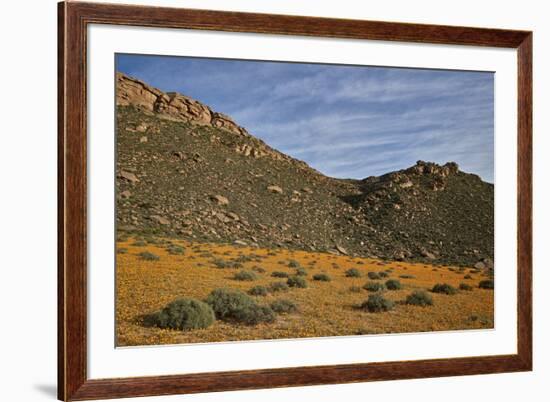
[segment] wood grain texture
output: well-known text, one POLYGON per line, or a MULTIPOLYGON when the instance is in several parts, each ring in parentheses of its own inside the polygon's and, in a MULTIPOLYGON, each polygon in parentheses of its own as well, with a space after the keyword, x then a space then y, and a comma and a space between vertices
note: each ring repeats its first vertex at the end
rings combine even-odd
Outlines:
POLYGON ((60 68, 63 103, 58 106, 62 111, 63 125, 58 128, 63 150, 58 154, 61 167, 60 200, 59 241, 63 248, 60 258, 59 271, 62 281, 59 285, 63 298, 59 302, 63 311, 63 321, 59 323, 59 330, 63 338, 63 349, 59 351, 62 360, 63 384, 59 384, 61 397, 68 399, 86 382, 87 352, 87 305, 86 301, 87 277, 87 221, 86 206, 87 194, 86 111, 86 51, 85 25, 80 17, 78 8, 73 7, 71 3, 61 3, 59 12, 64 23, 62 36, 64 60, 60 68))
POLYGON ((65 50, 64 46, 65 40, 65 31, 64 26, 65 22, 63 5, 59 3, 58 8, 58 112, 57 116, 58 132, 58 200, 58 208, 57 212, 58 228, 57 237, 58 243, 57 247, 58 263, 57 298, 58 296, 57 321, 58 323, 57 334, 58 368, 57 373, 57 395, 59 399, 62 399, 65 393, 64 389, 65 385, 65 330, 64 326, 65 298, 64 280, 65 276, 64 269, 65 263, 64 256, 65 252, 64 237, 64 203, 65 199, 64 194, 64 185, 65 181, 64 177, 65 169, 64 161, 65 147, 64 129, 65 125, 64 119, 65 115, 64 101, 65 97, 64 72, 65 50))
POLYGON ((517 201, 518 205, 518 286, 518 353, 527 365, 532 369, 532 245, 532 34, 528 34, 518 49, 518 175, 517 179, 518 187, 517 201))
POLYGON ((532 33, 523 31, 335 19, 150 7, 64 2, 58 6, 58 218, 58 399, 63 400, 77 400, 145 396, 324 384, 524 371, 532 370, 532 33), (87 376, 87 213, 86 62, 87 27, 90 23, 291 35, 462 45, 514 48, 518 52, 518 350, 514 355, 289 368, 115 379, 89 380, 87 376))
POLYGON ((98 399, 209 392, 267 388, 375 381, 397 379, 410 379, 462 375, 466 375, 526 371, 527 367, 517 355, 477 358, 444 359, 415 361, 325 366, 243 371, 167 376, 98 380, 90 380, 73 396, 73 400, 98 399))
POLYGON ((204 10, 106 4, 82 3, 70 5, 79 9, 81 16, 89 22, 169 28, 180 28, 237 32, 247 32, 286 35, 296 35, 396 41, 501 47, 518 47, 527 33, 522 31, 435 25, 340 19, 234 12, 204 10))

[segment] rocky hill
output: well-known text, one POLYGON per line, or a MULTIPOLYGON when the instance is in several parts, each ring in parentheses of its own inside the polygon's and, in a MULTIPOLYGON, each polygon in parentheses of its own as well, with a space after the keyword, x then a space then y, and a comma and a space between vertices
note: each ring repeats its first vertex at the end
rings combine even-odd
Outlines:
POLYGON ((361 180, 337 179, 325 176, 302 162, 271 148, 228 117, 191 98, 175 93, 165 93, 142 82, 119 73, 117 79, 117 230, 134 234, 150 234, 204 241, 290 248, 392 259, 463 265, 473 265, 482 260, 489 266, 493 257, 493 185, 482 181, 478 176, 461 172, 456 164, 451 162, 442 166, 422 161, 407 169, 361 180))

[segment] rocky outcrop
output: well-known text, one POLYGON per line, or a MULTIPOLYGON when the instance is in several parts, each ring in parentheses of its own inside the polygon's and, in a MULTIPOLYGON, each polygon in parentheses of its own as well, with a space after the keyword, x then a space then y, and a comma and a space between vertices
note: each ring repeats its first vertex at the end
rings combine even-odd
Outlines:
POLYGON ((437 176, 444 178, 450 175, 457 173, 459 169, 458 164, 454 162, 449 162, 441 166, 435 163, 421 161, 419 160, 415 165, 405 170, 405 173, 412 174, 420 175, 421 174, 437 176))
POLYGON ((235 124, 232 119, 228 116, 220 113, 214 112, 210 122, 212 126, 230 131, 236 134, 248 134, 245 129, 235 124))
POLYGON ((121 73, 117 73, 116 102, 118 106, 124 106, 133 105, 141 109, 151 112, 155 111, 155 106, 159 98, 164 96, 163 92, 140 81, 127 76, 121 73))
MULTIPOLYGON (((310 168, 303 162, 296 160, 272 148, 252 135, 244 128, 235 123, 231 117, 215 111, 198 101, 182 94, 175 92, 164 92, 141 81, 121 73, 117 73, 117 85, 116 98, 117 106, 134 106, 138 111, 176 122, 185 122, 221 130, 230 135, 231 139, 222 141, 226 146, 230 146, 238 154, 252 158, 261 158, 266 156, 275 160, 291 162, 308 169, 310 168)), ((149 133, 160 133, 160 127, 142 122, 135 126, 126 126, 125 130, 130 132, 149 133)), ((180 152, 176 152, 172 155, 182 160, 186 157, 180 152)), ((219 143, 220 137, 215 135, 210 137, 210 141, 219 143)), ((143 136, 139 139, 143 143, 149 141, 149 137, 143 136)))
POLYGON ((117 72, 117 85, 116 98, 117 106, 133 106, 145 111, 152 112, 162 117, 169 118, 175 120, 186 121, 201 125, 207 125, 228 131, 238 135, 249 136, 249 133, 245 129, 234 122, 229 116, 213 111, 207 106, 198 101, 184 95, 174 92, 170 92, 166 93, 158 89, 148 85, 141 81, 121 73, 117 72))
POLYGON ((201 124, 208 125, 212 123, 213 113, 209 108, 197 101, 184 95, 173 92, 167 93, 167 98, 163 97, 158 99, 155 109, 156 113, 168 115, 178 120, 191 121, 201 124))
POLYGON ((371 176, 362 181, 371 191, 374 190, 386 189, 394 191, 393 188, 398 187, 402 189, 409 189, 409 191, 415 192, 419 186, 428 188, 434 191, 444 191, 449 177, 455 175, 460 171, 457 163, 453 162, 449 162, 443 165, 419 160, 415 165, 406 169, 394 172, 378 177, 371 176))

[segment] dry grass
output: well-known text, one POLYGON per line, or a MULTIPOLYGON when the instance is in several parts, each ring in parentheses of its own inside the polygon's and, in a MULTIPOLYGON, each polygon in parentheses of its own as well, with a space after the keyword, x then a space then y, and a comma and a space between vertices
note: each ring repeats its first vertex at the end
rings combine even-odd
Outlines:
POLYGON ((493 290, 478 289, 477 284, 485 278, 482 273, 470 273, 471 279, 464 279, 465 271, 457 268, 375 260, 301 251, 272 250, 214 244, 201 244, 178 241, 171 242, 186 249, 183 255, 170 253, 167 246, 159 245, 134 246, 135 239, 117 242, 117 247, 127 249, 126 253, 117 255, 117 346, 124 346, 311 337, 489 328, 493 328, 493 290), (285 292, 273 293, 255 299, 264 306, 282 298, 292 301, 298 306, 298 313, 277 316, 276 323, 247 326, 217 321, 209 328, 184 332, 180 331, 146 327, 142 325, 143 315, 158 310, 175 299, 182 297, 204 300, 213 289, 223 287, 239 289, 245 292, 257 285, 267 286, 278 280, 270 275, 277 270, 294 274, 296 269, 287 266, 290 259, 307 268, 308 289, 292 288, 285 292), (393 311, 379 313, 369 313, 356 308, 368 298, 368 291, 351 292, 350 287, 362 287, 368 280, 368 271, 382 271, 393 267, 388 279, 400 279, 402 289, 384 293, 384 297, 398 303, 393 311), (474 290, 451 295, 430 293, 435 304, 431 307, 419 307, 399 303, 415 290, 429 290, 437 283, 447 283, 458 288, 461 282, 471 284, 474 290), (258 265, 266 270, 253 281, 236 281, 233 276, 242 269, 251 270, 258 265), (215 260, 238 260, 241 268, 219 268, 214 265, 215 260), (332 282, 313 281, 311 276, 322 273, 330 275, 332 282), (157 261, 144 260, 138 255, 143 252, 150 252, 160 257, 157 261), (345 270, 355 268, 361 272, 362 278, 346 277, 345 270))

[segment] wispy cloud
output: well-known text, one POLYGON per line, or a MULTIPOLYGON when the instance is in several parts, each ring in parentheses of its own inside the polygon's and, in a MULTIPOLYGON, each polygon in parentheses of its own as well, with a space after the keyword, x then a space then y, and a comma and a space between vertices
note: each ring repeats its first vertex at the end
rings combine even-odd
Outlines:
POLYGON ((118 55, 117 68, 164 90, 179 91, 210 105, 213 109, 229 114, 240 124, 275 148, 303 160, 325 174, 338 177, 361 178, 407 167, 420 159, 438 162, 456 161, 463 170, 477 174, 488 181, 493 181, 493 73, 347 66, 168 57, 118 55))

